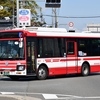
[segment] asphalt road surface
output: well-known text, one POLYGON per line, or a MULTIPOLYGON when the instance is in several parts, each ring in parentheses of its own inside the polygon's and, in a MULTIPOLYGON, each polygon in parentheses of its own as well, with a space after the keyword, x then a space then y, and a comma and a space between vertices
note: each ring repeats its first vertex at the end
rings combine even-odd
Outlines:
POLYGON ((15 95, 19 96, 23 96, 23 98, 29 97, 36 98, 39 100, 71 100, 100 100, 100 73, 95 73, 85 77, 84 77, 76 75, 71 75, 55 77, 51 77, 45 80, 38 80, 34 78, 27 78, 21 79, 18 81, 13 81, 9 78, 5 77, 1 77, 0 80, 0 95, 3 96, 9 95, 13 96, 15 95))

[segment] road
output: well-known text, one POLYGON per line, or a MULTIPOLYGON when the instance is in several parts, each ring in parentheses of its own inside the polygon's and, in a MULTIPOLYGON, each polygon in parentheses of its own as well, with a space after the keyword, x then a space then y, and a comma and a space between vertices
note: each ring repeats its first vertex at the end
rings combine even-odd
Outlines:
POLYGON ((42 100, 48 100, 46 99, 53 100, 59 100, 57 99, 64 100, 100 100, 100 73, 95 73, 97 74, 92 74, 86 77, 79 76, 75 75, 68 75, 64 77, 52 77, 45 80, 41 80, 41 81, 34 78, 28 78, 22 79, 18 81, 13 81, 9 78, 5 77, 2 77, 0 80, 0 94, 3 95, 16 95, 25 97, 27 96, 31 97, 40 98, 42 100))

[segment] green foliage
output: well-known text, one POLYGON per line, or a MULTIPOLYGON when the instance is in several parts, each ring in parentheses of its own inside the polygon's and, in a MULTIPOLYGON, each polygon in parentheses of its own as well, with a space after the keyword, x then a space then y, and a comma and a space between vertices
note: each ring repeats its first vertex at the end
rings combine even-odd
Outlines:
MULTIPOLYGON (((0 10, 0 17, 11 16, 12 16, 13 12, 13 7, 15 12, 16 12, 16 0, 0 0, 0 5, 3 6, 4 9, 2 10, 0 10), (3 12, 6 12, 6 15, 4 15, 5 13, 3 12)), ((27 0, 26 2, 25 0, 25 4, 23 1, 23 8, 30 9, 31 9, 31 14, 35 16, 37 16, 37 10, 40 10, 41 8, 41 6, 40 8, 34 0, 32 1, 27 0)), ((20 2, 18 3, 20 4, 20 2)), ((21 7, 22 6, 20 6, 20 7, 21 7)))
MULTIPOLYGON (((26 1, 22 3, 22 4, 21 6, 21 1, 19 0, 20 2, 19 1, 19 6, 20 8, 31 9, 32 21, 31 19, 32 24, 33 22, 36 23, 37 23, 38 27, 40 25, 41 27, 41 22, 38 21, 38 12, 42 11, 41 10, 41 7, 37 4, 35 0, 31 1, 30 0, 26 0, 26 1)), ((0 18, 8 17, 12 17, 13 13, 13 8, 14 10, 14 16, 16 16, 16 11, 17 13, 16 8, 16 0, 0 0, 0 5, 4 7, 2 8, 4 9, 0 10, 0 18)))
POLYGON ((41 23, 40 21, 36 21, 38 22, 34 22, 30 23, 32 24, 32 26, 36 27, 40 27, 46 24, 46 22, 41 23))
POLYGON ((12 14, 12 1, 10 0, 11 1, 5 0, 0 0, 0 5, 4 7, 2 8, 4 9, 0 10, 0 17, 5 17, 13 15, 12 14))

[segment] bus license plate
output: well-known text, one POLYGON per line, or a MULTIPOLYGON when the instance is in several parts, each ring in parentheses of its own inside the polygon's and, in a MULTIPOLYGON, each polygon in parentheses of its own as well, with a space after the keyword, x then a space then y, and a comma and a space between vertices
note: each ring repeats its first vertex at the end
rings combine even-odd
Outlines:
POLYGON ((3 76, 4 74, 5 76, 10 74, 8 73, 10 72, 4 72, 3 76))

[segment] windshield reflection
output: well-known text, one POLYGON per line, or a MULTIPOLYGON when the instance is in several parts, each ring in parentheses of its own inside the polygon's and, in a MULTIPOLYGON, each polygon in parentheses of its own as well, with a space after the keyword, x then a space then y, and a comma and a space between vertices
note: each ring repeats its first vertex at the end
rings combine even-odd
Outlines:
MULTIPOLYGON (((1 58, 6 59, 20 59, 18 58, 23 59, 24 57, 24 50, 22 46, 20 49, 19 44, 21 43, 17 40, 7 40, 3 41, 0 41, 0 59, 3 59, 1 58)), ((23 43, 23 42, 22 41, 22 43, 23 43)))

